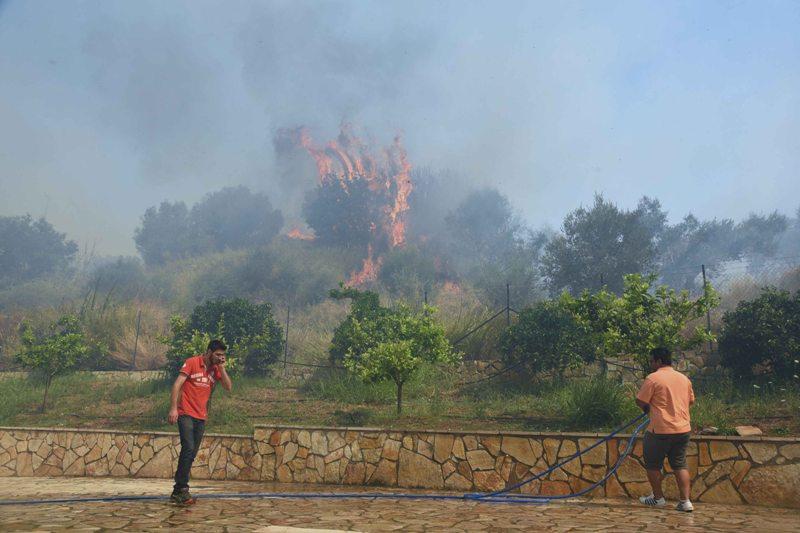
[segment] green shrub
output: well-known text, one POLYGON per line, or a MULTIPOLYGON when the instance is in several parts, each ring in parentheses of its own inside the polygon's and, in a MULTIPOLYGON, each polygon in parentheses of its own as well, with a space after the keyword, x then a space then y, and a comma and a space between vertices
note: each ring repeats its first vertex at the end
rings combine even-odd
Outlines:
POLYGON ((281 330, 273 316, 270 303, 256 304, 239 298, 226 300, 222 299, 208 301, 195 308, 188 320, 176 316, 171 319, 172 337, 164 340, 170 347, 167 353, 167 369, 171 376, 175 376, 184 359, 193 355, 205 352, 208 342, 213 338, 223 339, 229 346, 229 357, 225 367, 234 374, 239 369, 249 376, 267 376, 270 365, 283 353, 283 340, 281 330))
POLYGON ((567 368, 579 366, 592 359, 594 354, 594 337, 590 329, 583 323, 578 322, 569 310, 557 301, 546 301, 522 310, 516 323, 505 332, 501 341, 504 362, 508 366, 514 365, 523 366, 532 373, 554 371, 561 377, 567 368))
POLYGON ((638 411, 633 399, 633 392, 616 381, 600 376, 585 380, 576 380, 568 385, 565 403, 565 414, 568 421, 578 429, 591 429, 601 427, 615 426, 636 416, 638 411))
POLYGON ((723 365, 729 368, 738 376, 748 376, 757 373, 770 372, 779 380, 791 380, 800 367, 797 362, 800 358, 800 290, 793 297, 789 292, 768 288, 755 300, 739 302, 735 310, 723 314, 723 325, 719 343, 719 349, 723 365))

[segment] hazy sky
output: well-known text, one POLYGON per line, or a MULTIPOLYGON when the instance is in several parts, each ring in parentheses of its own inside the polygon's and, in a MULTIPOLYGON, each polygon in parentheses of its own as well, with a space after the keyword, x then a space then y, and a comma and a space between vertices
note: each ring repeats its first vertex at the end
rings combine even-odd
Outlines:
POLYGON ((471 181, 498 186, 532 225, 558 225, 564 214, 599 192, 628 207, 644 194, 659 198, 674 220, 691 211, 702 217, 742 217, 753 211, 794 213, 800 201, 800 2, 737 1, 455 2, 323 1, 74 1, 0 0, 0 214, 43 215, 82 244, 95 244, 101 253, 133 253, 132 234, 144 209, 165 199, 191 201, 225 185, 244 184, 277 197, 272 142, 275 129, 306 124, 319 141, 332 137, 342 119, 353 122, 380 141, 402 132, 413 165, 453 169, 471 181))

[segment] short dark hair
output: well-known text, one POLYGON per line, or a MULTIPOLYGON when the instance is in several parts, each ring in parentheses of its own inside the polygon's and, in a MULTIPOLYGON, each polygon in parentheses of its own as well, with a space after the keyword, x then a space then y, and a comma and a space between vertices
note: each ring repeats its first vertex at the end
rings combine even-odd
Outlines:
POLYGON ((213 352, 219 350, 226 351, 227 347, 224 342, 218 339, 214 339, 209 342, 207 347, 207 351, 213 352))
POLYGON ((668 348, 664 347, 655 347, 650 352, 650 357, 660 362, 665 365, 672 365, 672 353, 668 348))

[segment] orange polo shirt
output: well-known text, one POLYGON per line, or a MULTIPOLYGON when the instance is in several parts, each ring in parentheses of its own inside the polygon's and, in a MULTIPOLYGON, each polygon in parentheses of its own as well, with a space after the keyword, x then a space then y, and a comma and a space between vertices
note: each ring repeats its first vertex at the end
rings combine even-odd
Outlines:
POLYGON ((637 395, 638 399, 650 405, 650 422, 648 430, 656 434, 676 434, 691 432, 690 417, 690 405, 694 402, 695 398, 691 382, 686 376, 669 366, 665 366, 650 374, 649 374, 637 395))
POLYGON ((221 371, 214 364, 210 369, 206 368, 203 356, 200 355, 187 359, 179 372, 188 377, 182 386, 178 410, 179 415, 187 415, 204 421, 207 417, 207 404, 216 381, 221 380, 221 371))

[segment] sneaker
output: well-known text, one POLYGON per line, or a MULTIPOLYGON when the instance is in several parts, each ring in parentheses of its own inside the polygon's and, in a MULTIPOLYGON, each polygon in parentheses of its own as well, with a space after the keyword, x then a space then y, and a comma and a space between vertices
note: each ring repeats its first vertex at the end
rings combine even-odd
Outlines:
POLYGON ((642 504, 653 507, 661 507, 665 506, 666 502, 665 498, 655 498, 653 494, 647 496, 642 496, 638 499, 642 504))
POLYGON ((195 503, 196 499, 189 493, 188 489, 184 489, 182 490, 173 492, 170 497, 170 501, 179 505, 190 505, 195 503))
POLYGON ((688 500, 684 501, 681 501, 677 504, 676 509, 677 511, 686 512, 692 512, 693 510, 693 504, 688 500))

